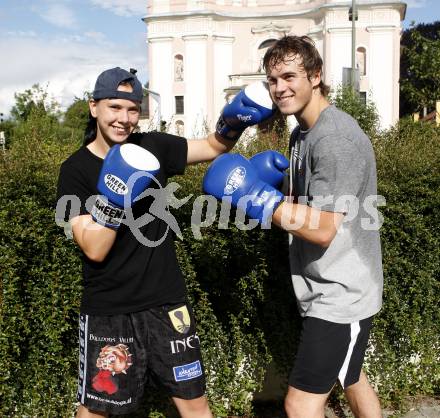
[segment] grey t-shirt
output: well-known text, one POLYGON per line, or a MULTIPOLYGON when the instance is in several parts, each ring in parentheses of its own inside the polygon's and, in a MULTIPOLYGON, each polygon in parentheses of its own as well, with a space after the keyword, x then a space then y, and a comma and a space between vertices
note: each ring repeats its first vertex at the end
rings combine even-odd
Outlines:
POLYGON ((299 127, 295 128, 291 137, 291 193, 299 202, 325 211, 346 213, 344 220, 330 246, 326 248, 300 239, 289 234, 290 261, 293 285, 301 315, 315 317, 338 323, 351 323, 371 316, 380 310, 382 302, 383 279, 381 250, 379 234, 380 221, 377 209, 378 202, 375 158, 370 140, 352 117, 333 106, 329 106, 321 112, 319 119, 311 129, 305 132, 300 131, 299 127))

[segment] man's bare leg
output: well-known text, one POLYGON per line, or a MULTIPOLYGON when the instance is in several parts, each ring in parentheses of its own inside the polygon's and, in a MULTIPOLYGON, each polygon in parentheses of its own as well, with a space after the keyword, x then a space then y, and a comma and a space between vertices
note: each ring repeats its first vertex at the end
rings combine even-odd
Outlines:
POLYGON ((108 417, 108 414, 106 413, 101 412, 91 411, 89 409, 82 405, 80 405, 77 412, 76 417, 77 418, 97 418, 108 417))
POLYGON ((344 391, 352 411, 356 418, 382 418, 382 413, 380 403, 377 394, 369 383, 365 373, 361 370, 360 378, 358 382, 347 387, 344 391))
POLYGON ((182 418, 214 418, 210 410, 208 402, 206 396, 202 396, 191 400, 186 400, 179 398, 173 397, 173 400, 182 418))
POLYGON ((287 396, 286 394, 284 405, 288 418, 324 418, 324 409, 329 393, 325 394, 316 394, 303 391, 289 386, 287 396))

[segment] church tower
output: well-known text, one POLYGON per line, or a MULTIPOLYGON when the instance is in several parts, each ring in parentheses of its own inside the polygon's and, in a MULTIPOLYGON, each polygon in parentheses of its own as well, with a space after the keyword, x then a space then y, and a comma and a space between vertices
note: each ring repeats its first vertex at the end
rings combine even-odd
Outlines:
MULTIPOLYGON (((201 136, 214 129, 217 118, 226 101, 239 90, 253 81, 266 79, 261 64, 262 56, 273 41, 287 34, 306 35, 312 38, 324 61, 324 80, 334 88, 343 82, 351 67, 351 33, 352 23, 349 19, 349 10, 353 1, 329 0, 149 0, 145 20, 147 28, 149 89, 158 94, 150 96, 150 110, 152 117, 159 112, 169 131, 189 138, 201 136)), ((406 7, 405 3, 393 0, 356 0, 358 16, 356 23, 356 65, 361 97, 371 99, 376 103, 383 127, 389 127, 397 121, 399 109, 398 85, 399 73, 401 22, 404 18, 406 7)))

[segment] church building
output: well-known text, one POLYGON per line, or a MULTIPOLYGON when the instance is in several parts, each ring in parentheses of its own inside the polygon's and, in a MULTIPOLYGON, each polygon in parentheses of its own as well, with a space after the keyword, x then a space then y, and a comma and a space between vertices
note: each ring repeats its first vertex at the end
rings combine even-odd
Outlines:
MULTIPOLYGON (((349 80, 352 57, 352 22, 349 17, 352 0, 149 0, 147 14, 143 19, 147 26, 149 88, 152 92, 149 104, 151 118, 161 118, 165 123, 169 132, 188 137, 198 137, 213 129, 223 106, 243 87, 257 80, 265 80, 265 74, 262 69, 262 57, 273 41, 287 34, 306 35, 313 39, 324 61, 324 81, 333 88, 349 80)), ((356 80, 361 97, 373 101, 377 107, 382 128, 391 127, 399 118, 399 71, 401 23, 405 16, 406 5, 403 1, 381 0, 356 0, 355 65, 357 75, 356 80)))

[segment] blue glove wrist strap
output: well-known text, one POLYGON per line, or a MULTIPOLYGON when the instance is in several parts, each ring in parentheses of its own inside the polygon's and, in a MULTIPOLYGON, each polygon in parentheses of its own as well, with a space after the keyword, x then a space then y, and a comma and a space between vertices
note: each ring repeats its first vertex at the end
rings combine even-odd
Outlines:
POLYGON ((217 122, 216 127, 216 131, 220 136, 224 138, 232 141, 236 141, 238 140, 245 129, 245 128, 240 130, 234 129, 228 125, 226 123, 223 117, 224 116, 220 116, 217 122))
POLYGON ((108 202, 104 196, 97 196, 96 200, 92 208, 91 215, 94 221, 101 225, 114 229, 118 229, 125 215, 124 209, 115 206, 108 202))

